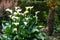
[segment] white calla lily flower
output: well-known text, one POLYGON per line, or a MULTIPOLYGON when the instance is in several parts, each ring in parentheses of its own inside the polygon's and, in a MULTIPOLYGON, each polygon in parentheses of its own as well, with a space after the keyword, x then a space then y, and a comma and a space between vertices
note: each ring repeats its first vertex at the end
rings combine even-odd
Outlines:
POLYGON ((20 9, 19 5, 18 7, 15 7, 15 11, 18 9, 20 9))
POLYGON ((12 15, 9 15, 10 18, 12 18, 12 15))
POLYGON ((19 22, 15 22, 17 23, 11 23, 17 26, 18 24, 19 26, 19 22))
POLYGON ((10 13, 14 12, 10 9, 8 8, 4 11, 9 11, 10 13))
POLYGON ((36 15, 41 11, 36 11, 35 13, 36 15))
POLYGON ((29 11, 25 11, 24 13, 29 13, 29 11))
POLYGON ((17 29, 17 28, 13 28, 13 32, 18 30, 17 29))
POLYGON ((27 25, 27 22, 24 22, 25 25, 27 25))
POLYGON ((12 13, 15 15, 17 15, 17 12, 12 13))
POLYGON ((18 9, 17 12, 18 13, 22 11, 22 9, 18 9))
POLYGON ((29 8, 31 10, 33 7, 34 6, 32 6, 25 7, 27 11, 29 8))
POLYGON ((29 18, 24 18, 27 20, 29 20, 29 18))

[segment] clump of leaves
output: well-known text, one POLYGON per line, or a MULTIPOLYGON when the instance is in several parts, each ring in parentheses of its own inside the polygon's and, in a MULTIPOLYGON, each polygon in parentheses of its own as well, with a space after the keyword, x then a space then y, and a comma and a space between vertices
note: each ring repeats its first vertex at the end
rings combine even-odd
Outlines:
MULTIPOLYGON (((8 16, 13 20, 10 20, 9 22, 5 20, 4 19, 2 24, 3 26, 3 31, 4 33, 1 38, 10 40, 40 40, 40 39, 44 40, 46 35, 45 33, 41 32, 40 32, 38 27, 39 27, 41 26, 37 25, 38 17, 37 15, 39 11, 35 12, 35 16, 34 17, 31 13, 31 9, 32 11, 33 6, 28 6, 30 7, 24 7, 27 9, 23 12, 20 12, 23 10, 19 7, 15 7, 15 12, 11 12, 14 10, 7 9, 6 11, 8 11, 12 13, 12 14, 8 16), (5 33, 6 38, 3 36, 5 33), (29 10, 29 11, 28 12, 28 10, 29 10), (3 38, 3 37, 4 37, 5 38, 3 38)), ((41 27, 43 27, 42 25, 41 27)), ((2 40, 3 39, 1 39, 1 40, 2 40)))

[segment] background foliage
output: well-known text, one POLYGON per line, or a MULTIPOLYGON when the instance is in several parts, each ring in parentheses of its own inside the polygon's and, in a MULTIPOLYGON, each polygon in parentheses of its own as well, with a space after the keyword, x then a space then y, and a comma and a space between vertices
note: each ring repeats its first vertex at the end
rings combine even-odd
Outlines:
MULTIPOLYGON (((49 14, 49 9, 47 5, 47 0, 19 0, 18 3, 18 4, 20 7, 19 8, 14 11, 16 12, 12 12, 12 14, 8 16, 12 19, 10 21, 4 20, 2 22, 3 30, 1 30, 5 33, 0 35, 0 40, 55 40, 50 38, 49 38, 46 32, 40 31, 44 28, 47 27, 47 23, 49 14), (28 9, 27 10, 27 8, 28 8, 28 9), (19 10, 21 11, 18 11, 19 10)), ((54 30, 53 35, 55 33, 59 33, 60 31, 60 13, 59 15, 60 11, 60 7, 59 9, 60 5, 59 0, 58 3, 58 7, 56 8, 55 21, 54 20, 55 26, 53 30, 54 30)), ((56 39, 59 40, 59 39, 60 38, 56 39)))

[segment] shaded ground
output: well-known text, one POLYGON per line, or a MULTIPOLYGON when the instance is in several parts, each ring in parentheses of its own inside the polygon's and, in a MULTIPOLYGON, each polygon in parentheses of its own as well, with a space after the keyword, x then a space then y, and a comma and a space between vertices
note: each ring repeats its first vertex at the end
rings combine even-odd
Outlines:
POLYGON ((48 31, 47 30, 49 29, 45 28, 43 28, 39 31, 45 32, 47 34, 45 40, 46 39, 47 40, 60 40, 60 32, 53 32, 52 36, 47 36, 48 35, 48 31))

